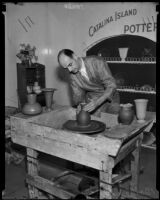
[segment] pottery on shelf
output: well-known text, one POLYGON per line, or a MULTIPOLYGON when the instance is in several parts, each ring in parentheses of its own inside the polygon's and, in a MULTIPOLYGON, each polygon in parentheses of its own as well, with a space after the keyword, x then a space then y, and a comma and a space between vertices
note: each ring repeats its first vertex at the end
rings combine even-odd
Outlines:
POLYGON ((36 103, 36 99, 37 95, 35 94, 28 94, 27 97, 27 103, 23 106, 22 111, 23 114, 30 115, 36 115, 41 113, 42 112, 42 108, 40 104, 37 102, 36 103))
POLYGON ((118 48, 120 57, 122 61, 126 61, 125 60, 127 56, 128 50, 128 48, 118 48))
POLYGON ((38 82, 34 82, 33 91, 37 94, 41 93, 41 89, 39 85, 38 86, 38 82))
POLYGON ((120 104, 120 109, 119 113, 118 118, 119 123, 126 125, 132 124, 130 123, 133 121, 134 117, 133 105, 129 103, 127 104, 120 104))

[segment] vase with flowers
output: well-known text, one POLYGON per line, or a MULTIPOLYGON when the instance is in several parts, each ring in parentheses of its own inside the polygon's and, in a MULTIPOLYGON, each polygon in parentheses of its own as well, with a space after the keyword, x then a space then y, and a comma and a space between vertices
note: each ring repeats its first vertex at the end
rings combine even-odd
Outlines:
POLYGON ((29 66, 31 66, 34 59, 35 62, 37 62, 38 58, 39 57, 35 55, 36 48, 34 45, 32 48, 30 44, 27 44, 27 45, 23 43, 24 44, 20 44, 20 51, 16 56, 21 60, 22 64, 29 66))

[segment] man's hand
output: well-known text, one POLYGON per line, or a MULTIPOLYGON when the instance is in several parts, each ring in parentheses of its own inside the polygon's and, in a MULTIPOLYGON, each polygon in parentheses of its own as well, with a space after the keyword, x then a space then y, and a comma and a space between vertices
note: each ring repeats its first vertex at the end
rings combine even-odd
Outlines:
POLYGON ((77 106, 76 113, 77 114, 79 114, 80 111, 85 109, 84 108, 84 107, 86 104, 87 103, 83 102, 81 103, 77 106))
POLYGON ((97 108, 98 106, 98 101, 96 100, 92 100, 94 99, 90 100, 90 102, 84 106, 83 110, 90 112, 91 112, 97 108))
POLYGON ((76 109, 76 115, 78 115, 81 110, 81 104, 79 104, 76 109))
MULTIPOLYGON (((90 102, 85 105, 84 104, 83 110, 90 112, 94 111, 95 109, 103 103, 103 102, 100 98, 98 99, 89 99, 90 102)), ((111 98, 107 98, 107 101, 110 102, 112 101, 111 98)))

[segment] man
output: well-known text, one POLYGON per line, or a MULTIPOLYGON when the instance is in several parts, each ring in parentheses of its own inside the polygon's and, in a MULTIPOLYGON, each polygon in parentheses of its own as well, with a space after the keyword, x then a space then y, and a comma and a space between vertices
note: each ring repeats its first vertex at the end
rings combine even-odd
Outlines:
POLYGON ((116 89, 116 84, 115 80, 112 75, 107 63, 100 57, 97 56, 79 57, 70 49, 62 49, 58 54, 58 61, 61 66, 66 69, 69 70, 70 74, 71 82, 71 86, 73 94, 73 101, 75 106, 78 106, 80 103, 85 102, 84 110, 89 112, 99 117, 101 112, 118 113, 119 109, 119 95, 116 89))

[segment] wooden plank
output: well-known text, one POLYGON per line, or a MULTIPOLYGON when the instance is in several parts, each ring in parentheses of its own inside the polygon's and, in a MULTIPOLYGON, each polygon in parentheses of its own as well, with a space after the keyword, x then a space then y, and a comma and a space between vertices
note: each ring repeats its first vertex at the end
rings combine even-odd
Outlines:
POLYGON ((59 142, 60 141, 52 140, 47 138, 43 138, 39 136, 30 136, 24 137, 21 133, 20 131, 17 131, 14 138, 14 136, 12 136, 13 143, 14 142, 18 144, 32 148, 38 151, 42 152, 59 157, 63 159, 69 160, 74 162, 101 170, 105 170, 105 167, 103 163, 107 161, 107 155, 100 153, 93 149, 92 150, 84 148, 83 146, 79 146, 71 144, 59 142))
POLYGON ((119 140, 117 140, 105 137, 103 134, 99 134, 91 135, 80 134, 73 132, 60 129, 59 130, 54 129, 50 127, 42 126, 36 124, 30 123, 25 122, 24 120, 14 118, 12 119, 11 120, 11 137, 16 137, 14 131, 18 130, 21 131, 21 134, 24 135, 24 140, 27 135, 29 136, 38 135, 44 137, 42 138, 46 138, 58 141, 61 143, 67 143, 71 145, 74 145, 81 146, 87 149, 93 149, 104 154, 115 155, 116 155, 120 147, 122 142, 119 140))
POLYGON ((111 186, 112 182, 112 169, 110 168, 109 167, 107 172, 100 171, 99 173, 100 183, 100 199, 112 199, 112 184, 111 186))
POLYGON ((149 124, 153 121, 148 121, 142 124, 138 123, 135 121, 130 125, 125 125, 119 124, 113 127, 108 131, 105 132, 105 135, 112 138, 119 139, 123 142, 122 143, 129 141, 130 139, 134 137, 141 132, 147 127, 149 126, 149 124))
MULTIPOLYGON (((133 153, 134 158, 135 159, 131 160, 131 168, 132 178, 130 184, 131 191, 133 191, 138 192, 139 186, 139 180, 140 164, 140 154, 142 139, 139 139, 137 142, 137 148, 133 151, 132 155, 133 153)), ((135 198, 137 198, 136 193, 135 194, 135 198)))
POLYGON ((38 176, 32 176, 28 174, 26 177, 26 182, 31 185, 40 189, 41 189, 41 190, 53 195, 62 199, 67 199, 75 197, 76 194, 70 193, 72 192, 65 190, 67 189, 62 187, 62 186, 54 184, 53 182, 46 179, 42 177, 38 176))
MULTIPOLYGON (((28 174, 34 176, 38 174, 38 163, 37 156, 38 156, 37 152, 32 149, 27 148, 27 166, 28 174)), ((38 189, 33 186, 29 184, 28 185, 29 197, 32 199, 37 198, 39 197, 39 193, 38 189)))
POLYGON ((97 186, 93 186, 88 189, 86 189, 86 190, 81 192, 81 194, 85 194, 83 195, 88 196, 89 199, 89 195, 91 195, 99 191, 99 187, 97 186))
POLYGON ((123 159, 131 152, 137 148, 136 145, 137 140, 140 138, 142 138, 142 132, 141 135, 139 135, 134 138, 127 143, 122 146, 119 151, 117 156, 114 160, 114 165, 115 165, 121 161, 123 159))
POLYGON ((123 181, 131 177, 131 174, 128 173, 128 174, 121 175, 121 174, 117 176, 114 178, 112 178, 112 185, 114 185, 123 181))

